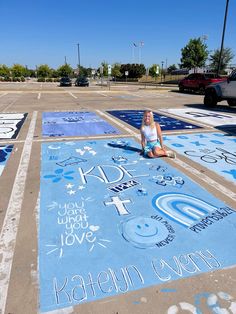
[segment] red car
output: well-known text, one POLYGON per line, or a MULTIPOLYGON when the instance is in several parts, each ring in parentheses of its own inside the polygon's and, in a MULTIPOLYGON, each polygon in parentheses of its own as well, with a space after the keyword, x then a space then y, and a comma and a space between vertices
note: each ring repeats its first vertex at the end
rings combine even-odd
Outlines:
POLYGON ((214 73, 193 73, 195 74, 191 74, 186 77, 179 82, 179 90, 180 92, 184 92, 186 90, 197 91, 202 94, 204 94, 206 86, 212 83, 214 83, 226 80, 226 78, 223 78, 218 75, 214 73))

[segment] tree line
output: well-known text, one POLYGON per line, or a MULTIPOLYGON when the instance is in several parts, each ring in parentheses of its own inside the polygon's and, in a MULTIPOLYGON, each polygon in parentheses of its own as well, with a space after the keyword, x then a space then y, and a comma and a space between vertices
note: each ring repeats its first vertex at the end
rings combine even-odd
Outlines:
MULTIPOLYGON (((3 64, 0 64, 0 80, 11 80, 15 81, 20 80, 24 81, 26 77, 36 78, 40 81, 51 80, 56 80, 61 77, 70 76, 68 77, 85 76, 92 77, 108 76, 108 74, 112 77, 118 80, 129 79, 129 80, 138 79, 145 75, 148 75, 154 78, 160 75, 168 74, 178 69, 188 69, 186 70, 201 68, 205 67, 208 60, 209 62, 208 68, 213 72, 216 72, 219 64, 220 49, 217 49, 212 52, 208 51, 207 46, 200 36, 199 38, 190 39, 187 45, 181 49, 181 56, 180 63, 177 67, 174 63, 167 68, 164 68, 158 64, 154 64, 148 68, 145 68, 144 64, 124 64, 116 63, 112 65, 111 73, 108 72, 108 63, 104 61, 99 68, 95 69, 80 66, 76 69, 74 69, 67 63, 58 67, 57 69, 50 68, 46 63, 35 67, 37 69, 27 69, 29 67, 18 64, 14 64, 11 68, 3 64)), ((220 73, 224 74, 227 67, 233 58, 234 56, 231 48, 224 48, 222 54, 220 65, 220 73)))

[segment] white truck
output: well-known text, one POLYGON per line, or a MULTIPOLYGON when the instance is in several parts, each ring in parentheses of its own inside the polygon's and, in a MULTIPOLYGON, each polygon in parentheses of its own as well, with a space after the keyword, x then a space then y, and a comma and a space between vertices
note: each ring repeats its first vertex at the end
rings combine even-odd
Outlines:
POLYGON ((236 106, 236 70, 234 70, 225 81, 220 82, 211 84, 207 86, 205 90, 204 105, 209 106, 207 107, 212 107, 216 106, 218 102, 225 100, 227 101, 229 106, 236 106))

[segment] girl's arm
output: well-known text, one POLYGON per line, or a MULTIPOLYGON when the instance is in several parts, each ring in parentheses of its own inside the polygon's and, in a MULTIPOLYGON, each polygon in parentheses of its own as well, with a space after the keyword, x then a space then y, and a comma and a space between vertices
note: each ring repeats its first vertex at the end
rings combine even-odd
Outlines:
POLYGON ((162 137, 162 133, 161 128, 159 124, 160 123, 156 123, 156 125, 157 135, 162 149, 165 150, 162 137))
POLYGON ((141 136, 141 141, 142 151, 143 151, 146 144, 146 140, 144 135, 142 131, 143 130, 140 130, 141 136))

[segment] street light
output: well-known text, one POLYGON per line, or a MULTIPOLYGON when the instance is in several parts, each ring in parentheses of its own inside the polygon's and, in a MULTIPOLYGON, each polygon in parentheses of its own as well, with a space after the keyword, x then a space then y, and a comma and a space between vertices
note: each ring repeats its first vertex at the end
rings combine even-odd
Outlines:
POLYGON ((219 75, 220 68, 221 64, 222 55, 224 42, 224 38, 226 25, 227 18, 228 8, 229 0, 226 0, 226 4, 225 13, 224 22, 222 36, 221 46, 219 58, 217 71, 217 75, 219 75))
POLYGON ((141 63, 141 49, 144 45, 144 42, 142 41, 140 41, 139 46, 139 66, 141 63))
POLYGON ((161 64, 162 65, 161 72, 161 82, 162 84, 163 73, 163 69, 164 61, 162 61, 161 64))
POLYGON ((80 47, 79 43, 77 44, 78 48, 78 75, 80 71, 80 47))

